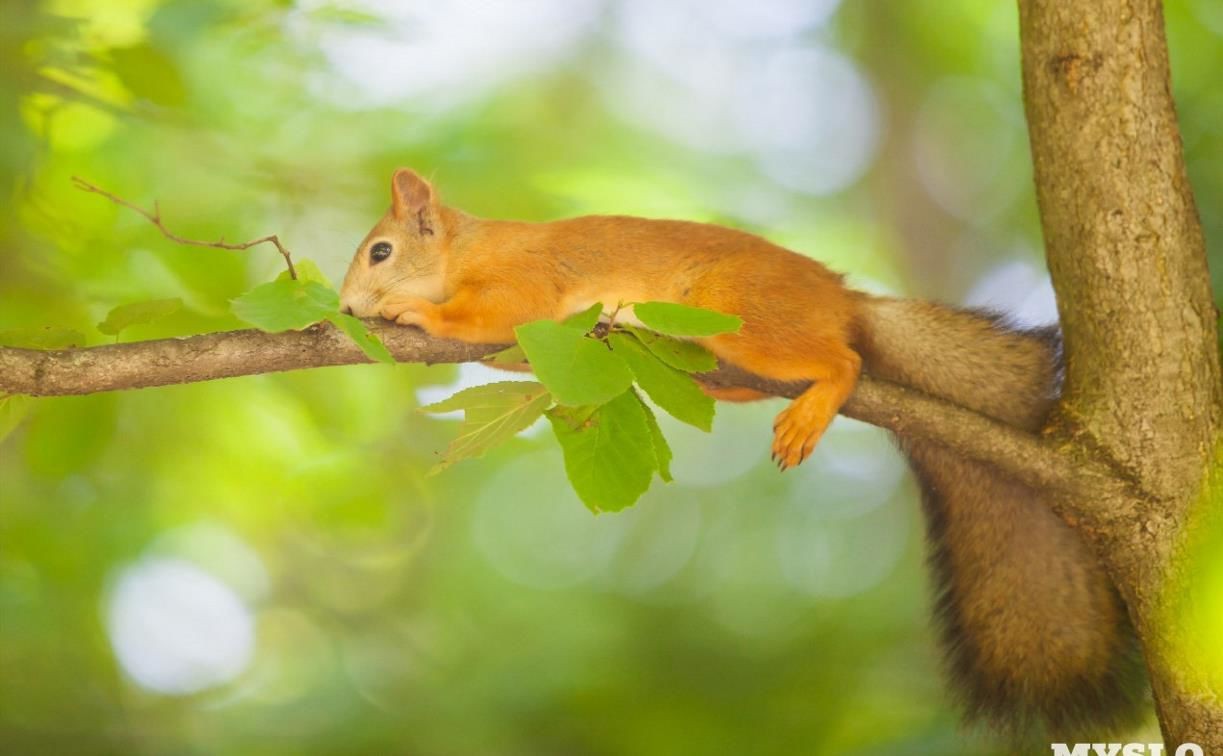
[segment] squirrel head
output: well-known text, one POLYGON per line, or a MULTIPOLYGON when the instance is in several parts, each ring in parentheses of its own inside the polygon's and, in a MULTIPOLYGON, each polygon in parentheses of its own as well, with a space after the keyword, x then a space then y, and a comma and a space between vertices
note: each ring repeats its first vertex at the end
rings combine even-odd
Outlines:
POLYGON ((441 207, 432 186, 412 170, 401 168, 394 172, 391 184, 392 206, 360 244, 345 276, 340 294, 342 311, 361 317, 376 315, 388 296, 417 296, 436 301, 441 301, 445 253, 445 237, 441 207))

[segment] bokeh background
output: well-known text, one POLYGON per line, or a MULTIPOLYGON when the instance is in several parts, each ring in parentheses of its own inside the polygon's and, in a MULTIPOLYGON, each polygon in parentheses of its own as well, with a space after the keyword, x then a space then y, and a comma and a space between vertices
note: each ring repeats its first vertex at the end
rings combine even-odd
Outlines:
MULTIPOLYGON (((779 403, 720 407, 711 436, 671 423, 676 478, 624 513, 591 516, 566 486, 555 441, 539 425, 488 458, 425 476, 456 424, 414 411, 462 386, 505 377, 475 367, 374 365, 31 403, 0 444, 0 751, 19 754, 662 754, 695 753, 928 754, 988 753, 999 747, 988 735, 962 729, 942 684, 931 630, 915 487, 882 431, 840 418, 808 464, 780 476, 768 462, 770 420, 779 403)), ((121 334, 123 341, 238 328, 227 301, 279 272, 274 251, 227 252, 174 246, 137 216, 70 186, 77 174, 146 206, 159 199, 168 225, 184 235, 235 240, 274 232, 338 280, 356 244, 387 205, 390 171, 407 164, 432 177, 445 200, 478 215, 540 220, 585 213, 626 213, 715 221, 748 229, 826 262, 863 288, 1006 309, 1027 324, 1052 321, 1056 310, 1043 265, 1021 100, 1015 4, 971 0, 451 0, 447 2, 186 0, 6 0, 0 41, 0 329, 65 326, 105 344, 96 324, 117 304, 179 296, 183 310, 121 334)), ((1185 151, 1211 251, 1216 292, 1223 292, 1223 6, 1215 0, 1169 0, 1165 9, 1185 151)))

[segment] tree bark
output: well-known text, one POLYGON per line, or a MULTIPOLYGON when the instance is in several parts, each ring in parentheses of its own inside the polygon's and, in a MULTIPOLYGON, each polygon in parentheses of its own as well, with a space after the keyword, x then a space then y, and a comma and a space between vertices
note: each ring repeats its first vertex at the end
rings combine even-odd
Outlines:
POLYGON ((1223 690, 1216 690, 1175 652, 1177 628, 1170 627, 1163 609, 1166 598, 1185 587, 1184 545, 1191 507, 1200 493, 1219 437, 1223 405, 1216 327, 1203 237, 1187 177, 1172 95, 1161 3, 1156 0, 1020 0, 1024 96, 1049 267, 1058 297, 1067 359, 1066 384, 1054 432, 1123 470, 1142 495, 1103 495, 1062 505, 1075 515, 1120 588, 1143 643, 1160 720, 1170 750, 1182 742, 1195 742, 1211 753, 1223 753, 1223 690))
MULTIPOLYGON (((304 330, 272 334, 251 330, 206 334, 192 337, 49 351, 0 347, 0 392, 33 396, 61 396, 143 388, 309 368, 367 363, 371 360, 346 336, 330 325, 316 325, 304 330)), ((1073 460, 1037 437, 987 417, 896 384, 863 376, 841 414, 911 437, 937 441, 970 458, 994 465, 1031 486, 1085 495, 1102 490, 1123 493, 1129 484, 1104 465, 1073 460)), ((432 364, 476 361, 508 346, 472 344, 430 337, 418 328, 397 326, 376 318, 365 321, 399 361, 432 364)), ((780 397, 795 397, 810 384, 775 382, 724 363, 717 371, 700 376, 702 381, 711 385, 748 387, 780 397)))

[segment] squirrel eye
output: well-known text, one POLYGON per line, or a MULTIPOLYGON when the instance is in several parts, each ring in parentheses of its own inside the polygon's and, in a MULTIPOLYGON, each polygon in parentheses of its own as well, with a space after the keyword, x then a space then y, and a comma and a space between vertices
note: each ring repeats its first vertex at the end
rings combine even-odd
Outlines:
POLYGON ((371 263, 378 263, 388 258, 392 252, 392 246, 386 242, 378 242, 371 247, 370 252, 370 257, 371 263))

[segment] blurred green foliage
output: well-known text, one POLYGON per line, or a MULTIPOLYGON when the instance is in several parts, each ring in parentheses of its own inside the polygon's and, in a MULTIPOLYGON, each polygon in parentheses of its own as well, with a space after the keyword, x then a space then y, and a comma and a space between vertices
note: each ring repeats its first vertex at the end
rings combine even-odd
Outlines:
MULTIPOLYGON (((426 477, 457 424, 414 411, 478 377, 454 367, 366 365, 80 398, 5 401, 0 407, 0 460, 0 744, 10 753, 591 753, 725 753, 938 754, 990 752, 988 735, 963 731, 942 685, 928 621, 915 490, 882 432, 839 419, 811 461, 782 477, 768 464, 769 428, 779 404, 720 407, 712 436, 664 419, 675 483, 654 486, 633 510, 591 517, 568 489, 555 441, 532 430, 484 458, 426 477)), ((241 239, 273 232, 336 279, 365 230, 385 208, 390 171, 405 164, 431 175, 445 200, 480 215, 544 219, 594 211, 715 220, 756 231, 846 272, 853 284, 961 302, 990 273, 1013 264, 1040 271, 1040 243, 1021 106, 1013 4, 860 0, 785 42, 839 51, 873 88, 876 142, 865 174, 836 191, 808 193, 778 184, 749 149, 711 149, 658 128, 626 102, 668 76, 639 74, 649 57, 616 37, 617 19, 642 3, 589 1, 592 21, 542 64, 486 80, 525 52, 430 88, 379 100, 342 76, 343 58, 393 39, 405 50, 428 39, 392 33, 395 4, 217 0, 11 0, 0 36, 0 332, 49 327, 107 343, 97 324, 124 303, 178 299, 182 307, 124 323, 123 341, 237 328, 229 300, 275 277, 283 262, 272 250, 225 251, 174 246, 141 218, 71 187, 70 176, 85 176, 146 207, 159 198, 165 223, 187 237, 241 239)), ((1165 9, 1186 155, 1211 253, 1215 292, 1223 292, 1223 18, 1212 0, 1169 0, 1165 9)), ((370 77, 411 79, 431 72, 390 55, 364 69, 370 77)), ((449 36, 479 26, 462 20, 427 30, 448 50, 449 36)), ((719 72, 717 55, 691 64, 719 72)), ((776 37, 750 50, 765 56, 776 37)))

